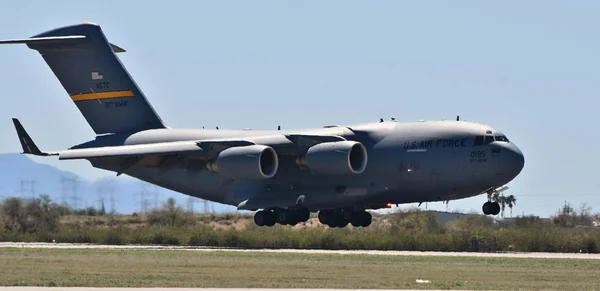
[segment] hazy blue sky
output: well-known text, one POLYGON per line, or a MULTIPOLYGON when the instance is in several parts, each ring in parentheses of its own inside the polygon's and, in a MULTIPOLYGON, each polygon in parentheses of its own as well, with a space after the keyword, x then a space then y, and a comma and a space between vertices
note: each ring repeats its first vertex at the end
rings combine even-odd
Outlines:
MULTIPOLYGON (((286 128, 317 127, 329 124, 352 124, 393 117, 401 121, 424 119, 452 119, 459 114, 464 119, 489 124, 502 131, 523 150, 527 160, 524 171, 511 185, 510 193, 518 197, 516 213, 552 214, 565 199, 577 205, 587 200, 596 211, 600 210, 598 132, 600 45, 598 35, 600 2, 594 1, 183 1, 105 1, 90 2, 76 1, 6 1, 0 9, 0 38, 18 38, 27 37, 56 27, 89 21, 100 24, 110 41, 128 50, 120 58, 165 122, 172 127, 202 127, 273 129, 279 124, 286 128)), ((0 152, 19 152, 20 147, 9 117, 19 117, 40 147, 51 150, 62 149, 93 138, 94 134, 37 52, 15 45, 0 47, 0 152)), ((113 174, 94 169, 86 162, 35 158, 92 178, 113 174)), ((451 209, 478 210, 485 197, 450 202, 451 209)), ((442 209, 441 203, 429 204, 442 209)))

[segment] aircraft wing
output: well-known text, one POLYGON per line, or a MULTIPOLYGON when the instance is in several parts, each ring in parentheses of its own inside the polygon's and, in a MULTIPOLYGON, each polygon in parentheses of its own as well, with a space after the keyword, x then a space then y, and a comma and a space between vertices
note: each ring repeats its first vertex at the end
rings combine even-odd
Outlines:
POLYGON ((12 119, 23 148, 23 153, 43 156, 56 155, 61 160, 83 159, 94 160, 103 160, 122 165, 122 170, 118 172, 118 176, 130 168, 137 165, 149 167, 177 167, 181 158, 192 158, 197 161, 207 161, 214 158, 226 148, 253 145, 263 145, 272 147, 278 154, 283 155, 297 154, 316 144, 326 142, 341 141, 346 140, 342 137, 331 135, 295 134, 279 134, 249 137, 241 139, 232 138, 224 139, 180 141, 143 144, 71 149, 49 153, 43 152, 39 149, 17 119, 12 119))

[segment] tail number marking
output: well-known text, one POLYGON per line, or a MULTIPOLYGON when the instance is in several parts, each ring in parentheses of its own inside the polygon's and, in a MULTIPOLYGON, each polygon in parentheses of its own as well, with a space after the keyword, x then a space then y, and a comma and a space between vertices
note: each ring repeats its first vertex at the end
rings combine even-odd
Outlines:
POLYGON ((486 153, 486 151, 471 151, 470 154, 470 163, 479 162, 487 162, 486 153))
POLYGON ((109 89, 110 87, 110 82, 100 82, 96 83, 96 89, 109 89))
POLYGON ((122 101, 107 101, 103 102, 105 108, 109 109, 112 108, 123 107, 127 107, 128 105, 128 101, 124 100, 120 100, 122 101))

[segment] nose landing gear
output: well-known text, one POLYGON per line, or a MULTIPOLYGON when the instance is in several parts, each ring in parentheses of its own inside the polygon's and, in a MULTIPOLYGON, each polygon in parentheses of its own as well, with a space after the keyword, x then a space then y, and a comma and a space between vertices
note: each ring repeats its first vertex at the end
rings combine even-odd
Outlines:
POLYGON ((498 215, 500 212, 500 206, 498 202, 491 202, 487 201, 489 202, 485 202, 482 207, 482 210, 485 215, 498 215))
POLYGON ((497 201, 498 197, 499 197, 502 192, 508 189, 508 187, 503 187, 498 189, 487 191, 488 201, 483 204, 482 209, 482 210, 485 215, 497 215, 500 213, 501 209, 500 205, 497 201), (496 201, 492 201, 492 200, 496 200, 496 201))

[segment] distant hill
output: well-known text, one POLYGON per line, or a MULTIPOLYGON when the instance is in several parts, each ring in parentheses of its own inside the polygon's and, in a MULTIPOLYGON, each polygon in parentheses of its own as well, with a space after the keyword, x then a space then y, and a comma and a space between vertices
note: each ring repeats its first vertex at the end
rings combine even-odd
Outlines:
MULTIPOLYGON (((47 194, 56 202, 65 202, 73 207, 80 208, 92 206, 98 207, 103 200, 107 211, 110 211, 113 205, 116 212, 121 213, 127 213, 140 212, 143 208, 150 209, 156 206, 160 207, 167 198, 174 197, 183 208, 193 204, 195 211, 203 211, 205 207, 204 202, 199 199, 193 199, 194 203, 189 203, 190 196, 164 189, 142 181, 124 178, 106 178, 96 181, 89 180, 74 173, 61 170, 49 165, 37 163, 25 155, 19 154, 0 154, 0 200, 9 197, 29 197, 47 194)), ((236 211, 235 207, 223 205, 218 203, 208 202, 206 207, 210 211, 220 212, 229 211, 236 211)))

